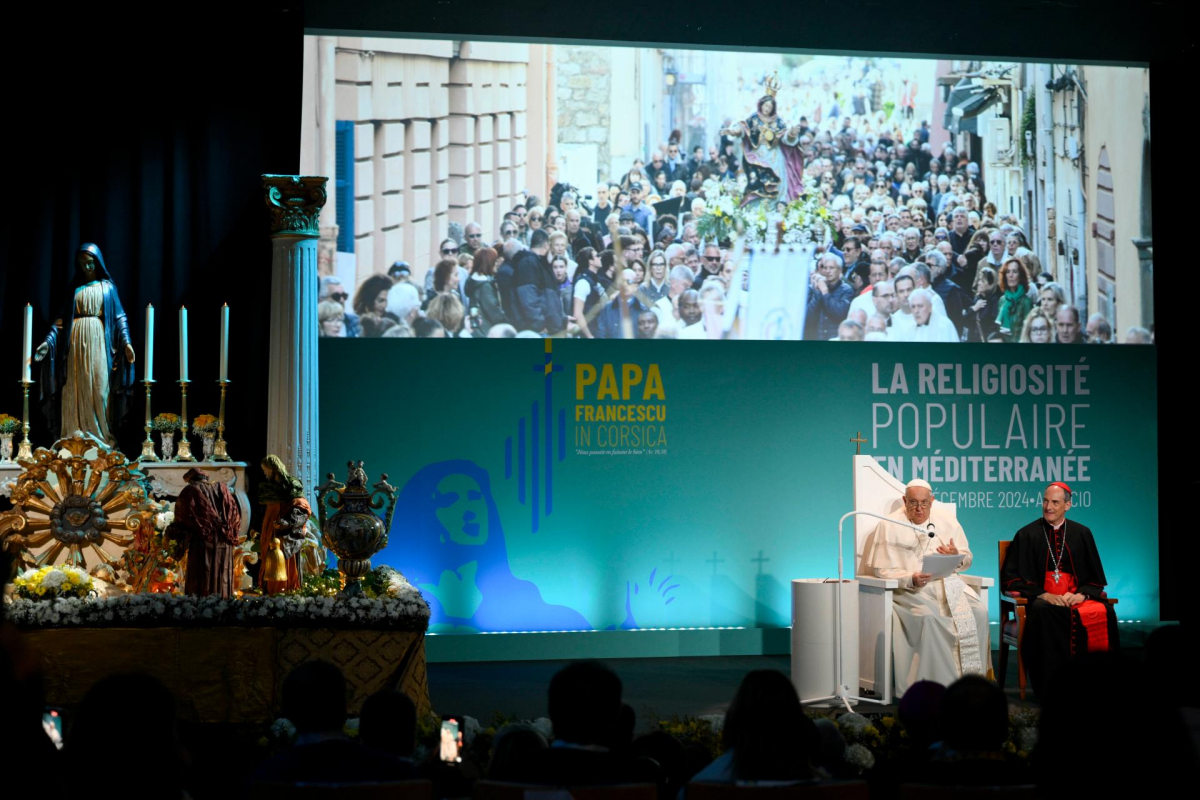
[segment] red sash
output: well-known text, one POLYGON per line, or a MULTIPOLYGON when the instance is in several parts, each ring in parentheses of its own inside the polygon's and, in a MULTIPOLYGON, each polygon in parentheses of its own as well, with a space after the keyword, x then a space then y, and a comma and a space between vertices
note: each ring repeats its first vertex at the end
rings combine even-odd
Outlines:
MULTIPOLYGON (((1082 631, 1089 652, 1107 651, 1109 647, 1107 625, 1107 609, 1106 604, 1089 599, 1078 605, 1071 607, 1072 649, 1073 655, 1078 635, 1082 631)), ((1057 595, 1077 592, 1077 582, 1075 576, 1070 573, 1060 573, 1057 583, 1053 571, 1046 571, 1044 582, 1044 592, 1057 595)))

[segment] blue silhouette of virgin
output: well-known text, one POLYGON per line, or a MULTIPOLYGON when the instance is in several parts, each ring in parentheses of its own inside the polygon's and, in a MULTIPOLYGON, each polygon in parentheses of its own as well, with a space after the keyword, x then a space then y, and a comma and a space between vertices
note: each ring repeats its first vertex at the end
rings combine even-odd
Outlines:
POLYGON ((430 630, 523 631, 591 630, 591 626, 581 614, 571 608, 547 603, 534 583, 518 578, 511 573, 502 525, 492 493, 488 472, 470 460, 449 460, 424 466, 405 484, 399 496, 386 555, 428 600, 431 610, 430 630))

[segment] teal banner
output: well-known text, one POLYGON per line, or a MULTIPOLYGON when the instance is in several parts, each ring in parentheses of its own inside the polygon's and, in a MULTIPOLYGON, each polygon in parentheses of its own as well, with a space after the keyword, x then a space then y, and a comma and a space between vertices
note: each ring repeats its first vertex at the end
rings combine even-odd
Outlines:
MULTIPOLYGON (((837 519, 852 508, 852 437, 901 481, 924 477, 941 501, 954 502, 975 559, 970 573, 998 577, 997 543, 1041 515, 1040 491, 1049 480, 1070 483, 1077 499, 1069 517, 1092 528, 1122 619, 1158 619, 1156 354, 1148 347, 931 345, 818 342, 728 342, 516 340, 321 340, 321 470, 344 478, 346 461, 362 459, 373 482, 381 472, 401 490, 387 548, 373 560, 402 570, 431 600, 434 631, 596 630, 629 628, 776 627, 790 625, 789 580, 837 575, 837 519)), ((853 565, 851 525, 847 525, 846 565, 853 565)))

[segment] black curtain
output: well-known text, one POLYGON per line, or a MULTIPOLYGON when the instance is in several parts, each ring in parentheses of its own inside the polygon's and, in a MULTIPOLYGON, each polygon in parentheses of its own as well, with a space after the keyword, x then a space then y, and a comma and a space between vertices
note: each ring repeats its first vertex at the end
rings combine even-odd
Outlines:
MULTIPOLYGON (((18 44, 6 54, 9 95, 9 163, 5 210, 0 219, 0 412, 20 416, 19 365, 23 305, 33 303, 34 348, 69 302, 74 253, 82 242, 95 242, 101 248, 127 314, 137 358, 137 388, 117 438, 124 453, 136 456, 143 433, 142 372, 146 305, 153 302, 156 312, 153 412, 179 411, 178 309, 185 304, 189 312, 189 417, 218 410, 219 308, 228 302, 232 314, 226 437, 234 459, 255 462, 264 455, 267 389, 262 355, 269 343, 270 242, 260 174, 298 171, 303 39, 300 12, 286 4, 240 4, 212 3, 194 8, 204 15, 180 30, 181 17, 146 18, 42 19, 42 27, 27 20, 18 44)), ((37 406, 38 384, 31 391, 31 436, 35 446, 47 446, 56 438, 37 406)))

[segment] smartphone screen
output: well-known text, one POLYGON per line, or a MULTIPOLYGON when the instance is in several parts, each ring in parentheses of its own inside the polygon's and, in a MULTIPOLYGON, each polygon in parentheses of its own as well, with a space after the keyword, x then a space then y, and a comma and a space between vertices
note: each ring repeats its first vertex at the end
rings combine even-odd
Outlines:
POLYGON ((460 763, 463 736, 459 719, 454 717, 447 717, 442 721, 440 747, 440 758, 445 763, 460 763))
POLYGON ((43 727, 47 735, 58 749, 62 749, 63 745, 63 738, 62 733, 63 727, 61 710, 56 708, 46 708, 43 715, 43 727))

